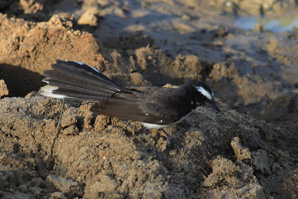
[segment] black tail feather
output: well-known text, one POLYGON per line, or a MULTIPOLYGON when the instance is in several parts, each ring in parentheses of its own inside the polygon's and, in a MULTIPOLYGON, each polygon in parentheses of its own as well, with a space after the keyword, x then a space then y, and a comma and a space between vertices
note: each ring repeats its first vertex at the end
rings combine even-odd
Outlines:
POLYGON ((85 64, 77 62, 69 61, 65 61, 57 60, 57 63, 52 65, 53 70, 47 71, 43 74, 47 77, 44 81, 49 84, 41 89, 41 94, 45 96, 53 97, 58 98, 71 98, 76 100, 99 101, 104 101, 116 93, 121 92, 126 90, 110 79, 105 76, 94 68, 85 64))

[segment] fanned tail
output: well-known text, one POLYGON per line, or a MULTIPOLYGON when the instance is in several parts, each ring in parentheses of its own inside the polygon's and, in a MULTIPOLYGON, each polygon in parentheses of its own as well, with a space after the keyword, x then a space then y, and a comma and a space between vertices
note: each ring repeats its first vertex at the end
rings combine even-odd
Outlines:
POLYGON ((101 73, 96 69, 86 64, 74 61, 65 61, 57 60, 55 64, 52 65, 53 70, 45 71, 44 75, 47 77, 43 81, 49 84, 41 88, 41 95, 57 98, 69 98, 83 101, 83 100, 99 102, 105 100, 110 97, 114 95, 115 93, 127 90, 116 83, 101 73))

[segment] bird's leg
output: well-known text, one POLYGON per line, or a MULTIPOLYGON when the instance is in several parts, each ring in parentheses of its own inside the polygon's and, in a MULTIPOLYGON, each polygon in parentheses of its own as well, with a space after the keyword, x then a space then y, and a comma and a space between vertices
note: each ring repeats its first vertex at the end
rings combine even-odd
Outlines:
POLYGON ((155 154, 157 160, 161 160, 161 159, 158 153, 156 148, 151 139, 152 139, 152 138, 149 133, 146 133, 146 135, 147 139, 152 147, 155 154))
POLYGON ((59 119, 56 129, 57 136, 59 134, 61 126, 61 122, 64 109, 65 101, 64 97, 62 100, 61 108, 60 106, 60 112, 59 119))
POLYGON ((147 141, 148 142, 149 142, 154 152, 155 156, 157 160, 161 160, 160 156, 159 155, 155 146, 152 141, 152 138, 148 129, 143 129, 141 133, 138 134, 141 135, 145 137, 147 141))
POLYGON ((174 140, 164 129, 161 129, 167 137, 167 140, 172 144, 181 150, 183 150, 183 147, 174 140))
POLYGON ((56 129, 56 135, 53 141, 51 148, 51 155, 53 155, 53 151, 56 140, 58 138, 60 131, 61 127, 61 123, 64 107, 65 101, 64 97, 63 99, 60 107, 60 113, 58 123, 56 129))
POLYGON ((156 159, 160 161, 161 159, 159 155, 155 146, 152 141, 152 137, 151 137, 149 129, 145 128, 142 128, 140 132, 139 131, 138 136, 143 136, 147 141, 148 142, 149 142, 154 152, 156 159))

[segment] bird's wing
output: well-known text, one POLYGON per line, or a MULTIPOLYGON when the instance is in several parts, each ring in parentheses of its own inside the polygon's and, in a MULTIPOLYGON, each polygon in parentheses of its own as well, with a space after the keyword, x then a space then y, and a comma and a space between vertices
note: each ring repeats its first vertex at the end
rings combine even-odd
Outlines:
POLYGON ((167 88, 151 88, 144 92, 134 90, 130 90, 130 92, 121 92, 117 93, 111 97, 109 97, 105 103, 97 103, 91 107, 91 111, 97 113, 121 118, 121 119, 137 121, 146 123, 161 124, 169 124, 174 122, 178 120, 179 114, 176 109, 171 108, 172 103, 174 103, 173 98, 167 98, 167 94, 162 91, 168 92, 169 92, 167 88), (158 90, 160 89, 164 91, 158 90))
POLYGON ((152 89, 149 94, 145 94, 143 95, 147 97, 144 97, 143 102, 142 101, 138 101, 138 107, 148 116, 146 121, 142 121, 146 123, 163 124, 169 124, 177 121, 178 120, 182 117, 180 109, 185 107, 185 105, 186 101, 180 100, 179 97, 179 93, 181 93, 179 88, 168 88, 162 87, 160 88, 152 89))

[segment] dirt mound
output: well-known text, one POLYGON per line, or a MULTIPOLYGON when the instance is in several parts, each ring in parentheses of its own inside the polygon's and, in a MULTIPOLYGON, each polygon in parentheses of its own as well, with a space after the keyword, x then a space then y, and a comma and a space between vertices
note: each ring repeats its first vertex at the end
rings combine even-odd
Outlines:
POLYGON ((202 108, 193 114, 185 121, 175 127, 168 129, 169 133, 184 146, 183 152, 177 149, 161 136, 162 132, 153 130, 152 134, 157 148, 163 161, 155 160, 151 147, 140 133, 141 129, 138 124, 104 116, 96 116, 91 113, 86 105, 75 108, 67 106, 63 116, 61 133, 57 135, 56 126, 60 103, 55 100, 42 97, 31 97, 27 98, 9 98, 1 100, 1 161, 1 196, 8 194, 12 197, 26 196, 37 197, 43 196, 52 197, 73 197, 94 198, 98 197, 117 198, 123 198, 129 196, 135 198, 187 198, 197 196, 208 198, 236 197, 245 195, 249 198, 265 198, 265 195, 278 195, 285 198, 295 193, 295 178, 289 173, 295 173, 294 159, 288 158, 297 153, 297 138, 281 129, 271 127, 264 123, 260 123, 234 111, 225 110, 219 114, 215 113, 211 110, 202 108), (288 146, 292 148, 292 152, 287 151, 288 146), (281 187, 278 181, 284 183, 281 187), (277 149, 277 146, 285 146, 277 149))

